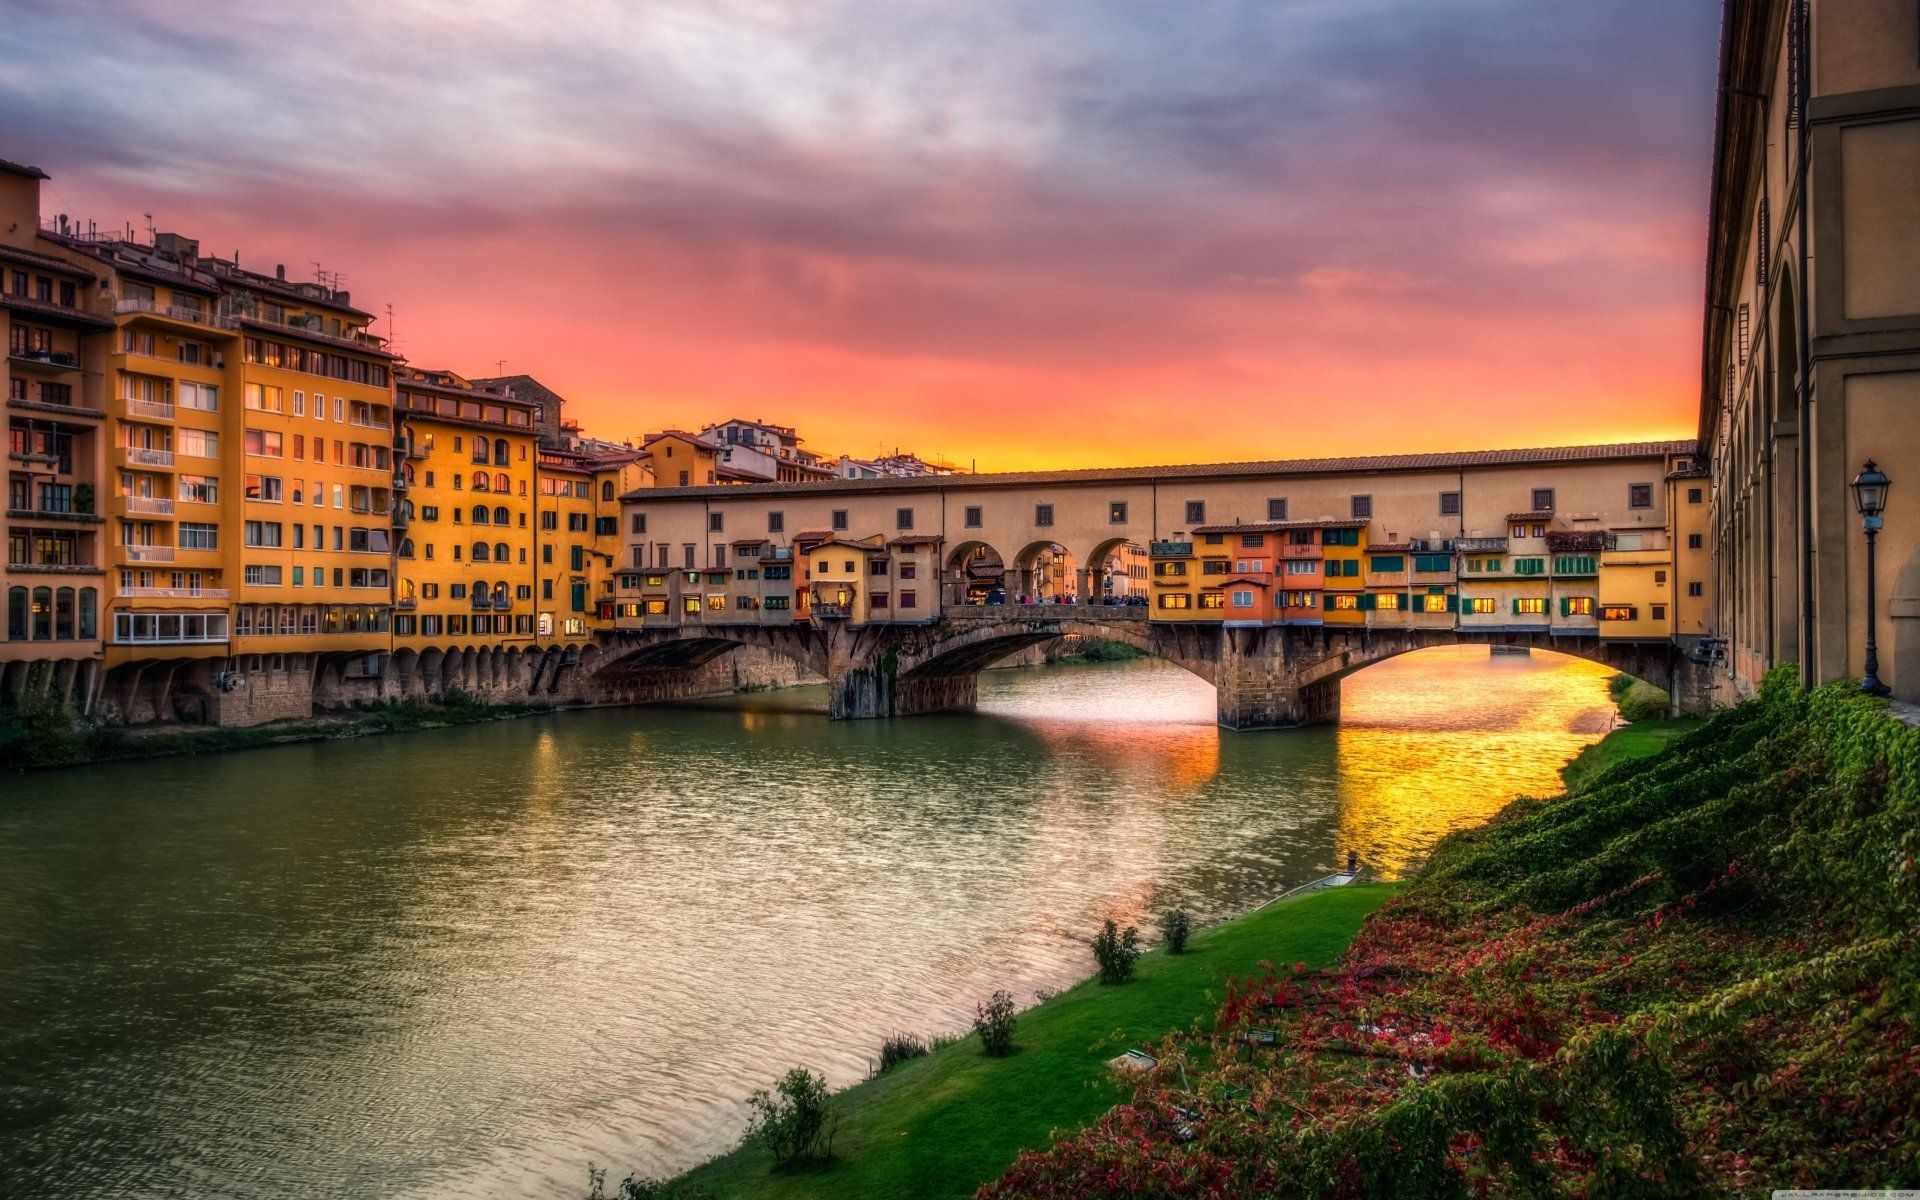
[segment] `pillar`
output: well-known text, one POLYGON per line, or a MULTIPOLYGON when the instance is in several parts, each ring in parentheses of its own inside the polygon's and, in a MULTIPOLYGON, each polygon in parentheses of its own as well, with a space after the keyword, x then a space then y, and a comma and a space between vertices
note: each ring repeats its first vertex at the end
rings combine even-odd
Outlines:
POLYGON ((1302 684, 1285 654, 1289 631, 1278 626, 1222 629, 1216 678, 1218 724, 1237 730, 1287 728, 1336 720, 1339 712, 1339 683, 1337 677, 1302 684))
POLYGON ((830 677, 829 717, 836 720, 910 716, 929 712, 971 710, 977 702, 978 677, 975 673, 918 676, 893 674, 883 661, 874 664, 850 667, 830 677))

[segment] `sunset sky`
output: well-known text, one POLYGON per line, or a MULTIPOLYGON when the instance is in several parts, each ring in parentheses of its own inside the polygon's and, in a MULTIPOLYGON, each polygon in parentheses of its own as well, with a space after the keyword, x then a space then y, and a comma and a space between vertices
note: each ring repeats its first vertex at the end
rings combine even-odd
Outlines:
POLYGON ((995 469, 1528 445, 1689 435, 1696 396, 1717 5, 1659 0, 1574 4, 1519 0, 820 0, 539 0, 335 0, 327 5, 227 1, 9 0, 0 45, 0 157, 37 164, 54 176, 43 205, 109 226, 154 222, 257 269, 335 270, 412 363, 478 375, 529 373, 563 394, 590 432, 617 438, 744 415, 797 425, 813 450, 866 456, 895 446, 995 469))

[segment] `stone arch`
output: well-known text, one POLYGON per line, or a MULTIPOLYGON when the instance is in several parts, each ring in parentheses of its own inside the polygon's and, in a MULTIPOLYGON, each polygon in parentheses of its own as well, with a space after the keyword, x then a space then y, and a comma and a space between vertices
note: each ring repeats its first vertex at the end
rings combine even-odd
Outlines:
POLYGON ((1136 593, 1144 595, 1146 580, 1125 576, 1125 584, 1114 584, 1111 572, 1128 570, 1132 564, 1124 560, 1134 557, 1128 550, 1138 550, 1138 564, 1144 569, 1147 564, 1148 547, 1137 539, 1124 535, 1109 537, 1097 543, 1083 559, 1083 574, 1086 580, 1086 599, 1095 600, 1136 593), (1116 557, 1123 561, 1115 564, 1116 557))
MULTIPOLYGON (((1144 620, 1110 620, 1076 617, 1053 621, 1013 620, 973 623, 923 647, 902 651, 896 657, 896 674, 901 677, 928 677, 972 674, 1022 649, 1069 635, 1099 637, 1128 644, 1152 656, 1171 662, 1211 683, 1215 681, 1209 657, 1203 649, 1187 644, 1200 639, 1179 637, 1182 630, 1151 626, 1144 620)), ((1205 635, 1198 628, 1184 632, 1205 635)))
POLYGON ((1005 592, 1008 563, 998 549, 984 540, 969 539, 956 544, 947 554, 942 565, 942 582, 943 602, 948 605, 980 603, 997 588, 1005 592))
POLYGON ((1007 562, 1009 577, 1019 583, 1017 589, 1011 582, 1008 587, 1009 599, 1017 601, 1021 595, 1031 596, 1037 601, 1067 594, 1083 596, 1085 591, 1084 582, 1076 573, 1080 566, 1067 546, 1051 539, 1041 538, 1030 542, 1007 562))
POLYGON ((1920 547, 1916 547, 1895 577, 1888 608, 1891 627, 1889 654, 1883 664, 1883 679, 1889 679, 1884 669, 1891 664, 1890 683, 1895 699, 1920 704, 1920 547))

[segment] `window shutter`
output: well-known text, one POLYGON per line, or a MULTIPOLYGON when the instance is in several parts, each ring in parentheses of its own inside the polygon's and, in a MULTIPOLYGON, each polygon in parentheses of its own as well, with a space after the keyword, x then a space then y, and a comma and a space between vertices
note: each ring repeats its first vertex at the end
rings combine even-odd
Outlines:
POLYGON ((1360 611, 1371 611, 1375 610, 1375 597, 1369 593, 1358 596, 1357 607, 1360 611))
POLYGON ((1569 597, 1563 596, 1560 599, 1560 615, 1564 617, 1571 615, 1571 602, 1569 597))
POLYGON ((1451 613, 1456 613, 1460 610, 1458 593, 1447 595, 1447 611, 1451 613))
POLYGON ((1511 602, 1513 614, 1518 615, 1521 611, 1519 598, 1515 598, 1511 602))

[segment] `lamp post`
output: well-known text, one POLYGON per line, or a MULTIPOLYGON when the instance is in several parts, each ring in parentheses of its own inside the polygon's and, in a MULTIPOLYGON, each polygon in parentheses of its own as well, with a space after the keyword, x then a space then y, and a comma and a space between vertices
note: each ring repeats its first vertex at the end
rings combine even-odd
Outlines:
POLYGON ((1882 513, 1890 483, 1889 479, 1870 458, 1850 483, 1857 509, 1861 515, 1867 543, 1866 576, 1867 605, 1866 612, 1867 624, 1864 667, 1861 691, 1871 695, 1887 695, 1890 689, 1878 678, 1876 627, 1875 538, 1882 525, 1882 513))

